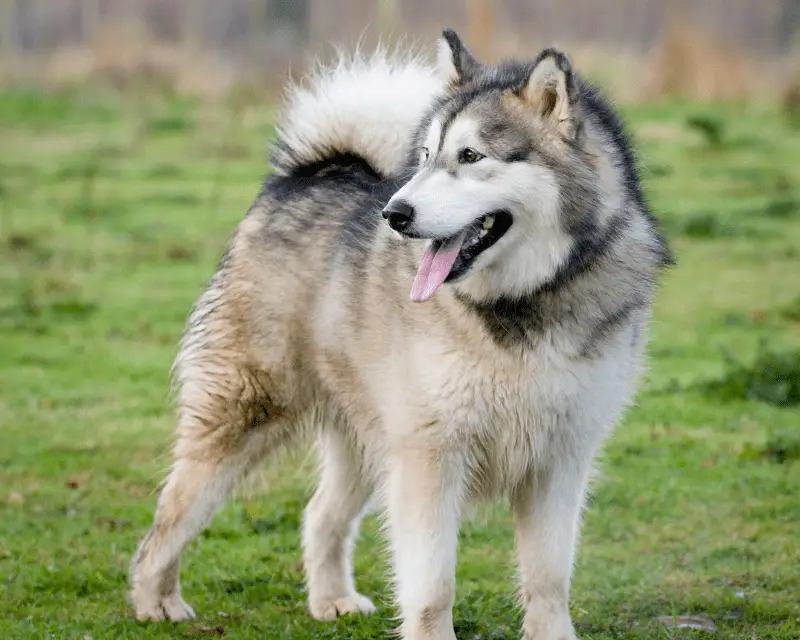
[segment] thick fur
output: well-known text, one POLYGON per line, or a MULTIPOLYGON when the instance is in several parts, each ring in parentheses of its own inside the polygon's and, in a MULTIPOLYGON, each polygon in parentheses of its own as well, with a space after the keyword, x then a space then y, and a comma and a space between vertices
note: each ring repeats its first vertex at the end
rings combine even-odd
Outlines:
POLYGON ((434 70, 424 63, 421 57, 401 50, 393 56, 388 50, 381 48, 366 58, 341 53, 333 66, 318 65, 304 83, 289 85, 279 119, 278 140, 274 147, 271 160, 276 175, 291 175, 299 169, 309 173, 335 159, 337 154, 356 154, 382 175, 398 175, 403 171, 411 138, 417 127, 422 113, 430 106, 432 97, 441 93, 442 88, 434 70))
POLYGON ((547 50, 534 60, 486 67, 476 61, 450 30, 445 32, 436 69, 409 57, 356 59, 315 75, 307 88, 292 88, 272 159, 276 170, 237 229, 214 276, 194 309, 174 367, 179 411, 173 467, 159 498, 153 527, 142 542, 131 566, 132 598, 138 619, 183 619, 194 615, 181 596, 178 575, 181 550, 206 524, 238 480, 270 452, 311 430, 318 435, 321 482, 307 509, 302 532, 310 612, 321 620, 374 608, 354 587, 351 555, 360 517, 373 496, 385 515, 404 639, 452 639, 457 539, 461 514, 470 501, 509 496, 514 514, 525 637, 532 640, 574 640, 568 608, 570 578, 591 465, 603 441, 632 399, 644 359, 651 302, 658 272, 671 259, 641 193, 633 156, 617 115, 595 90, 574 74, 564 54, 547 50), (383 222, 381 211, 393 197, 413 201, 415 235, 427 239, 455 233, 475 217, 502 207, 515 219, 507 234, 478 258, 470 272, 421 305, 409 302, 409 293, 426 241, 400 237, 383 222), (466 167, 455 159, 464 145, 480 147, 487 159, 466 167))

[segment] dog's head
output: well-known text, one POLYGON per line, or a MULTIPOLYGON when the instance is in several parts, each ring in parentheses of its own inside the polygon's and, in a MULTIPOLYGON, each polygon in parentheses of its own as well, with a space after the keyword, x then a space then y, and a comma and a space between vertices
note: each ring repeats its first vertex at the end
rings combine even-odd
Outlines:
POLYGON ((390 200, 382 213, 394 230, 408 237, 428 241, 410 297, 419 302, 430 298, 444 282, 455 283, 462 292, 481 298, 504 294, 523 293, 549 280, 567 258, 578 232, 593 224, 603 170, 601 143, 586 131, 581 86, 566 55, 554 49, 545 49, 534 60, 485 65, 477 61, 453 31, 445 29, 439 43, 438 69, 448 90, 425 119, 418 133, 414 175, 390 200))

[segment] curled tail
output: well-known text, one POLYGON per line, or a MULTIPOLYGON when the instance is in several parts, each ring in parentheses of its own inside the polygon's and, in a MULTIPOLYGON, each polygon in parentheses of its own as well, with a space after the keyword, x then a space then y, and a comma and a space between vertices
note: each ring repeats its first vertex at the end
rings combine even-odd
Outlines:
POLYGON ((341 164, 343 159, 367 165, 373 173, 382 178, 395 177, 403 171, 412 137, 426 111, 441 92, 443 87, 433 68, 413 54, 389 54, 382 49, 368 56, 342 55, 333 66, 319 66, 312 72, 304 86, 296 82, 289 86, 277 127, 277 140, 271 149, 271 162, 276 174, 288 177, 313 174, 331 164, 341 164))

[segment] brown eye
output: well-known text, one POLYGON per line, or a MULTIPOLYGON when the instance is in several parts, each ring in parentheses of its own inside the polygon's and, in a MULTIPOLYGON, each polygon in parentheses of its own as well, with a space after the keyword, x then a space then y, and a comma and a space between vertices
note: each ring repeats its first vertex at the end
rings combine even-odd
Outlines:
POLYGON ((477 162, 484 157, 483 155, 473 149, 469 148, 465 148, 460 151, 458 159, 460 163, 465 164, 471 164, 477 162))

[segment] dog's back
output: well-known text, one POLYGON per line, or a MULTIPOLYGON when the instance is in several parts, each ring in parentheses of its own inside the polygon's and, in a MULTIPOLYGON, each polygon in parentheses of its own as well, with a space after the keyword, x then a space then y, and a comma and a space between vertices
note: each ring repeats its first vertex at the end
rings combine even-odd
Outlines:
POLYGON ((288 87, 271 155, 273 170, 244 220, 236 230, 210 284, 193 310, 174 369, 182 421, 191 419, 185 413, 213 414, 208 405, 195 412, 190 408, 199 393, 195 388, 217 381, 226 388, 215 394, 222 405, 239 396, 242 407, 251 402, 282 413, 311 402, 302 392, 317 393, 317 376, 310 371, 294 372, 291 363, 311 367, 309 351, 315 305, 324 304, 328 289, 340 286, 343 297, 355 297, 364 280, 365 258, 380 222, 380 208, 392 194, 405 172, 409 146, 421 118, 442 88, 433 71, 412 54, 392 56, 381 50, 367 57, 340 58, 335 64, 319 67, 304 81, 288 87), (270 383, 260 380, 269 371, 270 383))

